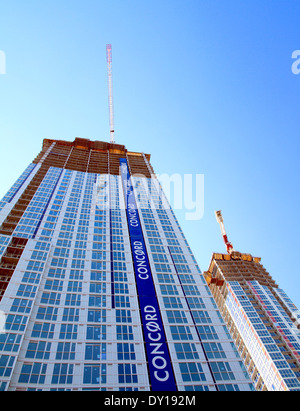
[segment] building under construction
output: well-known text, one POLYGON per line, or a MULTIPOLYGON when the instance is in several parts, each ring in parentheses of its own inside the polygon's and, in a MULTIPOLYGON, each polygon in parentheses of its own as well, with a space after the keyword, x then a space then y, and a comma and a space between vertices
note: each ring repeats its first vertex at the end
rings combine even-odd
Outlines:
POLYGON ((0 326, 0 391, 243 391, 256 390, 300 390, 299 378, 300 340, 291 314, 297 309, 278 287, 257 259, 234 251, 226 236, 221 214, 218 214, 228 254, 214 254, 208 271, 203 275, 171 207, 164 207, 168 200, 157 184, 148 154, 130 151, 115 142, 112 91, 111 45, 107 45, 110 128, 110 143, 77 138, 73 142, 45 138, 41 151, 0 202, 0 313, 5 320, 0 326))
POLYGON ((227 254, 213 254, 208 271, 205 274, 207 282, 238 349, 240 354, 257 390, 264 391, 291 391, 300 389, 300 340, 295 317, 297 309, 286 294, 276 283, 260 262, 260 258, 235 251, 229 242, 225 230, 221 212, 216 213, 227 249, 227 254))

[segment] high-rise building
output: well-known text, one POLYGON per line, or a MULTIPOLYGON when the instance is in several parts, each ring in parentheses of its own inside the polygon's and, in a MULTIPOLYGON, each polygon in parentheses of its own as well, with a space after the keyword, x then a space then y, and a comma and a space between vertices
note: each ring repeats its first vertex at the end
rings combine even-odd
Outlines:
POLYGON ((300 342, 297 315, 297 308, 282 289, 278 286, 260 262, 260 258, 253 257, 249 254, 240 253, 230 249, 229 254, 213 254, 208 271, 205 274, 207 282, 237 347, 256 389, 262 391, 300 391, 300 342))
POLYGON ((171 208, 166 206, 167 202, 150 165, 150 155, 129 151, 121 145, 77 138, 72 142, 45 139, 41 152, 20 177, 0 203, 0 284, 1 294, 0 309, 3 326, 0 330, 0 390, 15 391, 37 390, 194 391, 253 390, 253 385, 213 297, 171 208))

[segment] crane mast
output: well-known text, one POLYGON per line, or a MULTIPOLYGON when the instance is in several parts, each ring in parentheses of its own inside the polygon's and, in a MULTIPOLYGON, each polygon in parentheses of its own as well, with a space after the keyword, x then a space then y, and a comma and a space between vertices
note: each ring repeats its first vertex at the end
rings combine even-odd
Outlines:
POLYGON ((114 138, 114 120, 113 99, 113 93, 112 72, 112 48, 111 44, 107 44, 106 47, 107 64, 108 74, 108 91, 109 109, 110 129, 110 141, 113 145, 115 143, 114 138))
POLYGON ((230 255, 234 250, 232 244, 229 242, 225 229, 223 218, 221 211, 215 211, 216 219, 220 226, 222 235, 227 249, 227 251, 230 255))

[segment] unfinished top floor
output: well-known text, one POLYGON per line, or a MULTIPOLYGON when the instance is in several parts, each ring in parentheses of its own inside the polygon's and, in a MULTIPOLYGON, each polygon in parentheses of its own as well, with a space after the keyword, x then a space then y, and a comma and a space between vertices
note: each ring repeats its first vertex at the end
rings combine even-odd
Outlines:
POLYGON ((150 154, 128 151, 124 145, 108 143, 108 142, 94 141, 77 137, 73 142, 64 140, 44 139, 42 149, 33 162, 38 163, 42 161, 44 165, 91 173, 119 175, 119 162, 120 158, 127 158, 130 172, 132 175, 137 174, 150 178, 154 172, 150 162, 150 154))

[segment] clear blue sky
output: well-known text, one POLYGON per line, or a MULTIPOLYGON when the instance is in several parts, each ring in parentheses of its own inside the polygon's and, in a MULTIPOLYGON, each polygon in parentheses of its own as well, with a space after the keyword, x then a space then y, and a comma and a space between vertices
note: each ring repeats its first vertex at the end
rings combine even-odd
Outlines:
POLYGON ((0 5, 0 49, 6 53, 6 75, 0 75, 0 198, 40 150, 43 138, 72 140, 78 136, 91 139, 109 140, 109 128, 105 46, 110 42, 113 47, 113 72, 116 140, 132 151, 141 151, 152 154, 152 163, 157 173, 205 174, 205 215, 200 221, 186 221, 182 212, 176 213, 202 270, 207 270, 212 252, 226 252, 213 210, 222 209, 229 238, 237 250, 262 257, 262 263, 276 281, 300 308, 300 270, 298 260, 300 254, 299 183, 299 148, 300 75, 292 74, 292 52, 300 48, 300 4, 297 0, 44 0, 11 0, 0 5))

